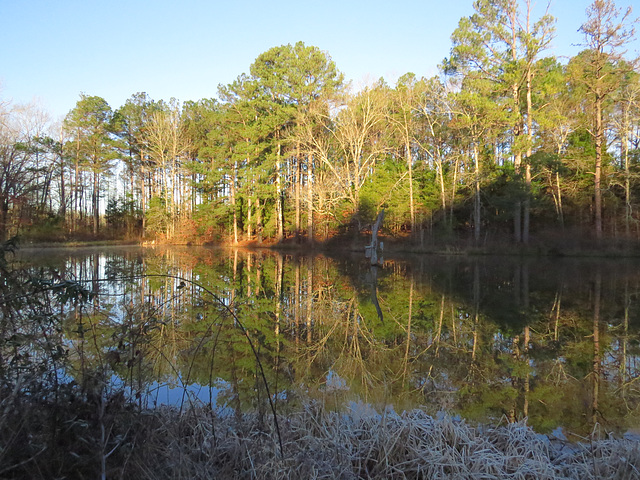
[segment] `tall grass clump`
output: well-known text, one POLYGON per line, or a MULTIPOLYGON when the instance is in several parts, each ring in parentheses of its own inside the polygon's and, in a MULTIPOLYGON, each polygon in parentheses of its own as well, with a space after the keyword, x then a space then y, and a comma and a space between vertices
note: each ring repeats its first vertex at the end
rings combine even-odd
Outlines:
POLYGON ((445 414, 434 419, 420 410, 398 413, 323 412, 316 404, 308 403, 300 412, 287 415, 281 425, 284 449, 282 457, 273 436, 273 423, 260 423, 255 415, 245 413, 241 418, 216 414, 209 409, 194 409, 179 415, 175 409, 161 409, 149 414, 146 440, 129 460, 127 474, 142 478, 319 479, 323 478, 356 479, 432 479, 436 478, 469 479, 640 479, 640 446, 632 440, 590 438, 576 444, 554 441, 538 434, 522 423, 499 426, 472 426, 445 414))

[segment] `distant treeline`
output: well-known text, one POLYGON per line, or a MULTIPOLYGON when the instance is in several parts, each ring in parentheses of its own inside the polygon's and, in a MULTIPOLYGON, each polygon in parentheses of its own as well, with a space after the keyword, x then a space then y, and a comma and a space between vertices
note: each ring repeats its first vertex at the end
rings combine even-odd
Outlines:
POLYGON ((278 242, 293 237, 304 243, 363 231, 384 208, 387 234, 423 239, 468 239, 477 243, 508 239, 525 245, 538 236, 578 231, 598 241, 604 238, 637 239, 640 235, 640 81, 636 64, 624 50, 634 37, 631 12, 618 10, 611 0, 595 0, 585 14, 583 50, 566 62, 544 55, 553 40, 555 20, 549 13, 534 20, 528 0, 476 0, 473 16, 462 18, 451 37, 452 47, 438 77, 422 78, 407 72, 392 87, 382 79, 360 91, 350 87, 327 52, 301 42, 272 48, 259 56, 232 84, 219 86, 217 97, 196 102, 156 101, 139 92, 114 111, 103 98, 83 94, 61 125, 54 126, 35 108, 4 103, 0 112, 0 237, 19 235, 46 241, 74 238, 148 238, 176 242, 278 242))

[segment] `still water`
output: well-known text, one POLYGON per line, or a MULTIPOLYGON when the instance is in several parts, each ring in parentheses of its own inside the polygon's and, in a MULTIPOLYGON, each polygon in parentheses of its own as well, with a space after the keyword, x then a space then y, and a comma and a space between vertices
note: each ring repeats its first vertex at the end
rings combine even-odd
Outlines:
POLYGON ((108 369, 114 388, 122 388, 143 405, 205 403, 228 412, 266 409, 270 397, 280 412, 295 410, 302 402, 317 401, 326 409, 339 409, 354 402, 379 410, 422 408, 431 414, 446 411, 471 421, 496 423, 524 419, 540 433, 589 434, 595 426, 618 435, 640 428, 640 264, 635 260, 604 260, 567 258, 406 256, 386 259, 383 268, 372 269, 360 252, 351 256, 295 255, 256 251, 197 248, 115 248, 23 250, 16 256, 21 262, 39 267, 41 274, 79 282, 91 293, 86 301, 64 307, 63 335, 70 366, 67 374, 80 380, 94 368, 108 369))

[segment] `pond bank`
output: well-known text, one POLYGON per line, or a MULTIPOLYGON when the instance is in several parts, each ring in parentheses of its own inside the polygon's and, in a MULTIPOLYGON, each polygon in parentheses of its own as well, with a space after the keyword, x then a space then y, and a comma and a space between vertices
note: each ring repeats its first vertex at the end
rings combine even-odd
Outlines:
POLYGON ((164 437, 170 439, 182 456, 183 471, 174 471, 174 476, 197 478, 364 478, 368 479, 433 478, 475 479, 498 478, 574 479, 620 478, 639 478, 640 447, 637 441, 621 439, 598 439, 595 433, 581 443, 572 444, 537 434, 523 423, 474 427, 446 415, 434 418, 417 409, 400 414, 390 411, 381 415, 371 411, 342 413, 322 411, 312 405, 305 407, 301 413, 280 418, 282 449, 281 455, 272 425, 266 417, 263 424, 256 416, 247 416, 234 428, 227 424, 236 420, 212 417, 209 423, 190 420, 188 415, 169 425, 164 437))
MULTIPOLYGON (((386 256, 410 254, 478 256, 488 255, 509 256, 623 258, 640 257, 640 242, 619 242, 603 243, 599 245, 587 242, 581 244, 569 243, 565 245, 540 243, 528 245, 516 245, 512 243, 499 243, 477 246, 469 242, 456 242, 420 245, 408 239, 381 236, 380 241, 384 243, 386 256)), ((225 248, 238 248, 252 250, 271 250, 287 253, 331 253, 360 252, 364 255, 365 246, 370 242, 370 238, 364 235, 356 238, 350 237, 334 238, 325 242, 297 243, 294 238, 280 243, 248 241, 236 243, 182 243, 114 240, 18 243, 19 249, 70 248, 128 246, 150 247, 195 246, 225 248)))
MULTIPOLYGON (((638 442, 630 439, 599 439, 596 433, 576 444, 536 434, 523 423, 474 427, 446 415, 434 418, 417 409, 400 414, 390 411, 380 414, 373 411, 340 413, 323 411, 317 404, 309 404, 296 414, 279 415, 279 436, 271 417, 253 414, 225 415, 206 407, 195 407, 182 410, 164 407, 135 414, 114 410, 102 420, 109 431, 120 435, 110 439, 109 452, 100 449, 98 431, 85 430, 82 438, 65 438, 71 447, 75 444, 97 445, 92 455, 85 449, 82 472, 88 475, 102 474, 109 478, 155 478, 300 479, 304 478, 379 479, 431 478, 469 480, 493 478, 578 479, 639 479, 640 447, 638 442)), ((38 463, 44 472, 48 461, 59 465, 78 466, 78 459, 73 457, 73 451, 58 452, 69 458, 48 459, 45 451, 28 464, 17 465, 13 473, 35 474, 38 463)))

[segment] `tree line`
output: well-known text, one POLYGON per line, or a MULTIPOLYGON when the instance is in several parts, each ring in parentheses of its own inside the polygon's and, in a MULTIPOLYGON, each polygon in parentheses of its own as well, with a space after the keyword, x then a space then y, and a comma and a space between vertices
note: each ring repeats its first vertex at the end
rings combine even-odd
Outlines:
POLYGON ((84 94, 56 128, 34 107, 0 104, 0 237, 22 234, 37 239, 111 236, 176 241, 279 242, 289 239, 311 242, 363 231, 384 208, 388 233, 417 240, 466 238, 478 243, 511 237, 516 243, 529 244, 532 235, 582 233, 594 238, 640 238, 639 194, 640 84, 636 62, 624 50, 635 37, 631 8, 620 11, 612 0, 594 0, 579 31, 584 35, 583 51, 565 61, 546 54, 554 38, 555 20, 548 11, 534 20, 531 0, 475 0, 473 15, 462 18, 451 36, 451 54, 442 62, 440 75, 428 79, 407 72, 392 86, 383 79, 358 90, 352 89, 327 52, 300 42, 272 48, 260 55, 233 83, 218 86, 217 97, 193 102, 153 100, 145 93, 136 93, 115 111, 103 98, 84 94))

